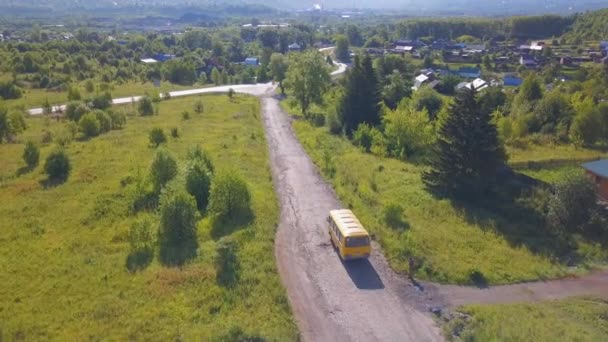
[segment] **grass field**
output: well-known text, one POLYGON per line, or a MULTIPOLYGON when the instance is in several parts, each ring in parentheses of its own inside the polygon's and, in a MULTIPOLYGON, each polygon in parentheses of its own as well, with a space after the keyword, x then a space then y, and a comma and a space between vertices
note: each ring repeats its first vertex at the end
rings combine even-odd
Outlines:
POLYGON ((608 302, 591 298, 573 298, 571 299, 529 304, 493 305, 483 306, 471 306, 465 307, 460 310, 464 315, 458 315, 444 327, 444 331, 449 341, 499 341, 510 342, 531 341, 540 342, 567 341, 592 342, 608 340, 608 302))
MULTIPOLYGON (((114 98, 140 95, 144 95, 145 93, 152 94, 160 91, 162 93, 170 91, 199 88, 212 85, 200 85, 186 86, 178 85, 167 82, 162 82, 160 88, 157 88, 150 82, 143 83, 139 82, 129 82, 122 84, 112 84, 110 92, 114 98)), ((43 89, 25 89, 22 98, 3 101, 7 106, 11 108, 22 106, 29 108, 42 106, 47 99, 51 105, 58 105, 68 103, 67 91, 55 91, 43 89)), ((80 92, 83 98, 96 95, 94 93, 89 94, 85 90, 84 81, 76 85, 80 92)))
MULTIPOLYGON (((67 182, 55 187, 44 188, 45 177, 40 166, 32 172, 18 176, 18 170, 24 166, 21 160, 23 144, 0 145, 0 226, 0 340, 118 340, 229 340, 241 331, 248 336, 258 336, 271 341, 297 340, 297 330, 275 267, 273 242, 278 219, 278 204, 273 189, 264 134, 257 99, 238 95, 232 103, 225 95, 201 96, 206 111, 199 115, 191 112, 196 98, 174 99, 160 103, 160 115, 151 117, 129 117, 125 128, 105 134, 86 142, 75 141, 67 149, 74 168, 67 182), (216 243, 210 234, 211 224, 207 218, 198 223, 199 250, 197 258, 182 268, 163 267, 156 259, 146 268, 133 274, 126 269, 126 260, 130 250, 126 232, 137 217, 129 212, 130 179, 147 174, 154 152, 148 142, 148 131, 155 126, 162 127, 167 134, 172 127, 179 127, 179 139, 170 138, 167 147, 183 162, 189 148, 199 144, 210 154, 217 172, 230 168, 240 173, 249 185, 255 218, 249 225, 231 234, 237 242, 240 265, 240 279, 234 288, 225 288, 216 283, 213 261, 216 243), (183 122, 180 113, 185 110, 190 110, 191 119, 183 122)), ((19 138, 21 142, 31 139, 39 141, 42 129, 57 130, 63 123, 49 122, 42 118, 28 119, 29 129, 19 138)), ((52 147, 48 145, 41 149, 41 164, 52 147)), ((155 213, 139 214, 155 217, 155 213)))
MULTIPOLYGON (((425 166, 364 153, 342 137, 330 135, 324 127, 316 128, 306 121, 295 120, 294 128, 302 144, 328 181, 332 184, 344 205, 354 209, 356 214, 381 245, 391 265, 396 271, 408 272, 408 258, 412 255, 424 263, 417 273, 418 277, 446 283, 472 283, 471 275, 475 272, 481 273, 489 284, 511 283, 557 277, 573 272, 585 271, 586 266, 584 262, 579 269, 570 269, 555 260, 552 254, 537 246, 551 247, 551 241, 531 232, 537 228, 528 224, 523 225, 496 214, 480 210, 473 215, 455 207, 449 201, 436 199, 424 189, 420 176, 425 166), (383 218, 383 212, 390 204, 397 204, 404 208, 403 224, 396 228, 389 227, 383 218)), ((517 151, 511 151, 513 160, 525 161, 528 155, 535 160, 550 159, 548 151, 533 152, 534 147, 530 147, 531 151, 526 151, 525 156, 517 151)), ((606 253, 581 243, 581 253, 605 260, 606 253)), ((551 148, 552 153, 560 154, 558 148, 551 148)), ((590 264, 598 260, 589 260, 590 264)))

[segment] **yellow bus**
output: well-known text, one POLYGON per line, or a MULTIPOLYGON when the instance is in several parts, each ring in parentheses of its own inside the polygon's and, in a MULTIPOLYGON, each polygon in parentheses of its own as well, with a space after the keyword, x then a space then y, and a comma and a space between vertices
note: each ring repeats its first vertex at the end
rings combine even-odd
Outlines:
POLYGON ((371 252, 370 236, 350 209, 331 210, 327 220, 329 224, 329 232, 332 243, 338 251, 340 256, 343 260, 349 260, 369 257, 371 252))

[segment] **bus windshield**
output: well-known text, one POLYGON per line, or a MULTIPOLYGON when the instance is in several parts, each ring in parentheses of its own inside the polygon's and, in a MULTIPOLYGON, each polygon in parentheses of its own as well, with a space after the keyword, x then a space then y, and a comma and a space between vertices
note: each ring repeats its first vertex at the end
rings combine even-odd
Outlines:
POLYGON ((369 244, 369 238, 365 236, 360 236, 362 237, 347 237, 346 240, 346 247, 361 247, 368 246, 369 244))

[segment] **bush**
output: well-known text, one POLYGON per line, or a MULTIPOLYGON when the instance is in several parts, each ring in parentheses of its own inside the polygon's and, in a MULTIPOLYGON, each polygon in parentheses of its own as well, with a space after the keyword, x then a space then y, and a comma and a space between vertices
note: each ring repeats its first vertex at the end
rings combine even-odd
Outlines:
POLYGON ((128 235, 131 251, 139 251, 144 250, 153 249, 154 245, 155 234, 153 232, 152 225, 153 225, 151 220, 147 218, 141 218, 134 222, 131 226, 129 230, 129 235, 128 235))
POLYGON ((104 133, 109 132, 112 128, 112 120, 110 116, 105 112, 101 110, 94 110, 93 112, 98 120, 100 129, 99 130, 100 133, 104 133))
POLYGON ((126 116, 124 112, 114 111, 111 110, 107 112, 110 117, 112 125, 112 129, 115 130, 123 128, 126 124, 126 116))
POLYGON ((154 251, 155 235, 153 231, 153 223, 149 218, 145 217, 139 219, 130 226, 128 237, 131 251, 127 259, 127 268, 131 271, 136 271, 144 268, 151 263, 153 257, 154 251))
POLYGON ((112 97, 110 93, 108 92, 104 92, 106 93, 100 94, 95 96, 91 99, 90 104, 92 108, 104 110, 111 107, 112 103, 112 97))
POLYGON ((48 129, 47 131, 46 129, 42 131, 41 140, 42 143, 44 144, 48 144, 52 142, 53 138, 52 134, 48 129))
POLYGON ((160 261, 166 265, 182 265, 189 260, 195 257, 198 246, 196 225, 197 213, 196 202, 194 198, 186 192, 175 187, 171 187, 164 190, 161 197, 159 213, 160 217, 159 242, 160 248, 160 261))
POLYGON ((249 190, 245 181, 234 172, 228 172, 215 176, 211 189, 209 207, 209 211, 214 214, 223 219, 238 219, 250 213, 250 202, 251 200, 249 190))
POLYGON ((93 137, 99 135, 100 131, 100 124, 95 114, 90 112, 82 116, 79 121, 79 126, 81 131, 85 137, 93 137))
POLYGON ((69 159, 66 153, 63 149, 56 149, 47 156, 45 164, 45 171, 48 176, 50 180, 58 181, 59 180, 67 180, 68 177, 71 170, 71 167, 69 159))
POLYGON ((204 112, 204 105, 202 101, 203 100, 199 100, 195 102, 194 107, 194 112, 198 114, 200 114, 204 112))
POLYGON ((78 122, 82 116, 88 112, 89 112, 89 108, 83 103, 78 101, 72 101, 67 104, 65 110, 65 115, 68 119, 73 121, 78 122))
POLYGON ((214 264, 216 272, 216 280, 219 285, 227 287, 231 287, 237 283, 239 279, 239 271, 240 267, 237 254, 237 245, 234 240, 228 237, 220 239, 216 247, 216 255, 214 260, 214 264))
POLYGON ((188 111, 184 111, 181 113, 182 119, 182 120, 186 121, 190 119, 190 113, 188 111))
POLYGON ((384 208, 383 213, 384 222, 390 227, 394 229, 403 229, 406 225, 403 219, 403 214, 404 210, 403 207, 398 204, 394 203, 390 203, 384 208))
POLYGON ((550 228, 559 234, 576 233, 589 233, 596 228, 591 223, 595 222, 592 218, 597 220, 596 213, 603 213, 603 209, 597 204, 597 187, 591 179, 581 173, 567 175, 566 178, 555 186, 554 193, 549 200, 546 220, 550 228))
POLYGON ((140 99, 138 106, 138 111, 141 116, 150 116, 154 115, 155 112, 153 103, 152 99, 148 96, 145 96, 140 99))
POLYGON ((370 152, 373 142, 372 129, 369 125, 364 123, 359 125, 357 129, 353 134, 352 140, 354 145, 361 147, 365 152, 370 152))
POLYGON ((197 203, 197 208, 201 211, 205 210, 208 204, 211 184, 211 174, 207 167, 202 159, 194 159, 196 160, 191 160, 186 169, 186 189, 195 199, 197 203))
POLYGON ((149 140, 151 144, 155 147, 157 147, 162 144, 166 142, 167 140, 166 136, 164 132, 161 128, 156 127, 151 130, 149 134, 149 140))
POLYGON ((173 127, 172 129, 171 127, 171 136, 174 138, 178 138, 179 136, 179 131, 177 127, 173 127))
POLYGON ((34 168, 38 165, 39 161, 39 155, 40 155, 38 146, 34 143, 32 141, 28 141, 25 145, 25 146, 23 154, 23 159, 29 169, 33 169, 34 168))
POLYGON ((159 149, 156 153, 153 161, 150 168, 150 178, 154 189, 156 193, 159 193, 162 188, 170 181, 176 177, 178 171, 177 167, 177 163, 174 157, 167 151, 163 149, 159 149))
POLYGON ((214 172, 214 168, 213 164, 207 154, 207 153, 202 150, 200 146, 196 146, 188 151, 188 159, 192 161, 198 160, 202 161, 205 166, 210 173, 213 174, 214 172))

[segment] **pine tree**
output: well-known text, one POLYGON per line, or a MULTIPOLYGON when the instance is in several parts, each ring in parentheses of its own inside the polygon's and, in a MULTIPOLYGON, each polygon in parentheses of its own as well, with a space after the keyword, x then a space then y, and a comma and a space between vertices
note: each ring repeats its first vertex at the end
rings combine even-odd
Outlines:
POLYGON ((440 127, 439 134, 434 156, 431 161, 431 169, 423 175, 423 180, 428 188, 440 194, 465 199, 471 199, 484 192, 495 182, 497 172, 505 164, 506 154, 503 147, 499 141, 496 127, 492 122, 491 114, 481 110, 481 106, 476 99, 474 90, 464 90, 458 93, 447 117, 440 127))
POLYGON ((362 61, 359 57, 355 57, 354 66, 350 71, 346 78, 345 87, 345 91, 339 103, 338 110, 343 126, 344 131, 350 136, 360 124, 365 123, 373 126, 380 123, 380 94, 378 86, 378 81, 369 56, 365 56, 362 61))

